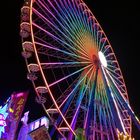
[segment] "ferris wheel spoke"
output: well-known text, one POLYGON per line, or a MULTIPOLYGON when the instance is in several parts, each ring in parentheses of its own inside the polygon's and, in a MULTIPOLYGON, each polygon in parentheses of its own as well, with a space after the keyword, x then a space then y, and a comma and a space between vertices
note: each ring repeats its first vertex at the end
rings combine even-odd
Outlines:
POLYGON ((113 73, 113 70, 115 75, 115 72, 118 77, 122 75, 121 72, 120 68, 117 62, 118 61, 112 60, 112 63, 111 60, 107 60, 108 64, 108 68, 107 69, 111 72, 113 73), (114 67, 116 68, 113 68, 114 67))
POLYGON ((99 42, 98 34, 99 26, 99 25, 96 21, 93 25, 93 32, 96 44, 98 48, 99 51, 98 41, 99 42))
MULTIPOLYGON (((104 104, 105 107, 104 112, 106 115, 106 120, 108 121, 106 121, 109 126, 110 130, 114 130, 113 129, 112 127, 115 127, 115 123, 113 117, 113 113, 111 109, 111 106, 109 102, 109 97, 107 96, 105 87, 104 86, 103 92, 105 92, 105 94, 106 95, 102 96, 104 104), (112 124, 112 125, 111 126, 111 124, 112 124)), ((111 131, 112 135, 113 137, 114 135, 114 133, 111 131)), ((113 138, 113 140, 114 140, 114 139, 113 138)))
POLYGON ((106 56, 106 58, 111 57, 109 56, 114 56, 114 53, 112 51, 110 54, 109 52, 106 56))
POLYGON ((103 36, 103 32, 104 31, 101 30, 97 31, 97 46, 99 46, 99 50, 101 50, 101 44, 102 46, 101 42, 102 44, 101 40, 103 36))
POLYGON ((89 17, 85 16, 85 11, 86 7, 84 5, 85 9, 84 8, 83 12, 81 12, 82 8, 82 6, 80 6, 80 3, 77 7, 76 5, 76 1, 73 2, 73 8, 74 6, 73 11, 75 11, 75 14, 73 15, 77 16, 75 17, 79 19, 79 22, 84 24, 84 28, 89 31, 88 28, 89 30, 89 25, 86 23, 88 23, 87 20, 88 22, 88 18, 89 17))
POLYGON ((51 49, 49 49, 53 46, 45 45, 43 46, 39 46, 37 47, 38 53, 40 56, 49 56, 47 57, 58 59, 62 61, 79 61, 81 59, 85 61, 89 61, 87 60, 82 57, 83 58, 79 57, 79 58, 75 56, 77 55, 69 53, 66 51, 62 51, 54 47, 51 49))
MULTIPOLYGON (((62 22, 59 21, 56 17, 51 11, 51 9, 50 11, 46 5, 45 7, 45 1, 44 4, 40 1, 38 2, 41 3, 37 5, 40 5, 41 4, 44 9, 48 11, 47 12, 59 23, 59 26, 60 24, 62 28, 64 28, 64 30, 69 32, 64 26, 63 24, 62 26, 62 22)), ((53 21, 51 21, 55 26, 57 26, 56 23, 55 25, 53 21)), ((44 13, 47 17, 48 15, 47 16, 45 11, 44 13)))
POLYGON ((48 85, 50 86, 48 87, 53 86, 57 84, 70 77, 81 72, 86 69, 90 68, 92 65, 92 64, 89 65, 76 71, 58 80, 57 80, 54 82, 48 85))
POLYGON ((81 67, 87 65, 91 64, 89 63, 91 62, 53 62, 49 63, 50 62, 46 63, 41 63, 42 68, 47 69, 54 68, 58 68, 71 67, 81 67))
POLYGON ((119 88, 124 86, 125 88, 124 83, 119 83, 118 85, 117 81, 112 77, 114 76, 110 76, 112 75, 107 71, 107 73, 109 76, 113 85, 117 88, 117 90, 121 95, 122 97, 122 90, 124 95, 126 93, 126 89, 120 90, 121 89, 119 88))
POLYGON ((99 50, 98 41, 99 43, 98 36, 98 24, 96 23, 93 24, 94 34, 95 42, 98 47, 98 51, 99 50))
MULTIPOLYGON (((87 136, 91 134, 88 132, 93 129, 93 124, 95 127, 96 123, 95 125, 96 119, 96 110, 97 106, 95 102, 96 100, 97 92, 97 88, 98 80, 97 82, 98 76, 98 69, 96 69, 94 76, 94 80, 92 81, 91 90, 89 94, 89 98, 87 108, 87 112, 84 124, 84 128, 87 130, 85 132, 87 136), (94 104, 94 108, 93 106, 94 104)), ((94 138, 95 132, 94 130, 92 135, 93 135, 94 138)))
POLYGON ((108 63, 108 67, 109 69, 113 69, 114 71, 117 70, 118 70, 118 66, 115 66, 108 63))
POLYGON ((81 59, 85 61, 88 61, 90 59, 80 56, 81 55, 77 55, 73 53, 67 51, 63 49, 63 50, 59 48, 54 45, 53 46, 44 41, 43 42, 40 38, 39 40, 44 43, 36 42, 34 43, 37 45, 42 46, 42 48, 37 50, 39 51, 39 53, 45 54, 44 51, 42 52, 41 50, 44 50, 46 47, 47 50, 46 55, 49 55, 48 50, 52 50, 56 52, 52 53, 53 56, 56 57, 58 56, 54 54, 57 52, 58 53, 59 51, 61 55, 59 56, 61 57, 59 58, 68 59, 67 57, 70 56, 69 57, 69 61, 70 60, 74 59, 78 60, 81 59), (63 58, 62 54, 65 54, 67 56, 66 58, 65 57, 63 58))
MULTIPOLYGON (((72 34, 68 34, 71 36, 69 37, 58 28, 57 25, 54 24, 45 17, 35 9, 33 7, 33 11, 39 16, 42 17, 42 21, 44 18, 45 22, 44 20, 45 24, 50 24, 52 27, 53 28, 49 27, 53 30, 56 29, 58 31, 62 34, 64 38, 65 38, 69 41, 67 42, 71 42, 69 43, 77 46, 79 47, 77 48, 79 49, 84 53, 86 52, 82 49, 80 48, 83 48, 78 46, 83 46, 82 45, 81 42, 73 41, 75 40, 75 36, 74 38, 72 34)), ((55 30, 56 34, 59 34, 56 32, 55 30)), ((60 33, 59 36, 60 38, 60 33)), ((65 30, 67 30, 66 28, 65 30)))
POLYGON ((117 61, 115 60, 108 59, 107 62, 112 65, 113 63, 117 63, 117 61))
POLYGON ((63 20, 65 21, 65 19, 67 19, 68 23, 66 24, 71 23, 78 23, 78 26, 74 25, 74 28, 77 30, 79 30, 81 25, 83 24, 81 23, 80 23, 78 19, 73 10, 73 8, 69 0, 68 4, 69 3, 69 5, 67 5, 67 3, 65 1, 63 2, 60 0, 59 0, 60 4, 61 5, 59 5, 57 0, 55 0, 56 3, 58 7, 62 14, 62 17, 66 18, 63 20))
MULTIPOLYGON (((67 30, 67 28, 64 27, 64 25, 62 25, 62 23, 59 22, 59 20, 55 17, 55 15, 52 15, 52 13, 48 9, 49 13, 53 16, 53 18, 55 18, 55 20, 57 20, 58 23, 59 23, 60 26, 64 29, 63 31, 67 31, 66 35, 68 33, 70 37, 73 38, 73 40, 75 40, 75 37, 78 37, 78 35, 77 32, 73 32, 72 27, 69 27, 69 30, 67 30), (72 30, 72 33, 68 32, 72 30), (74 36, 76 36, 74 37, 74 36)), ((71 43, 73 43, 74 45, 76 45, 77 48, 78 48, 79 50, 76 51, 81 52, 82 54, 85 54, 87 57, 86 52, 84 50, 82 46, 82 44, 80 40, 77 42, 77 41, 75 41, 74 42, 71 40, 71 43), (81 46, 79 47, 79 46, 81 46), (78 44, 77 43, 78 43, 78 44), (77 44, 77 45, 76 44, 77 44)), ((70 40, 70 38, 67 37, 67 36, 65 36, 66 38, 70 40)), ((45 6, 42 4, 42 2, 40 2, 42 4, 43 7, 45 6)), ((47 7, 45 7, 45 10, 47 7)), ((51 21, 54 24, 53 21, 51 21)), ((55 24, 55 26, 58 26, 55 24)), ((64 22, 66 22, 65 20, 64 22)), ((67 25, 69 24, 67 23, 67 25)), ((63 33, 65 35, 65 33, 63 33)), ((56 10, 56 9, 55 9, 56 10)), ((56 28, 56 27, 55 28, 56 28)), ((58 28, 59 29, 59 28, 58 28)), ((60 31, 60 30, 59 30, 60 31)), ((62 32, 61 32, 62 33, 62 32)), ((70 46, 69 46, 70 47, 70 46)))
POLYGON ((91 20, 89 20, 92 15, 92 17, 94 16, 90 13, 92 12, 88 9, 85 9, 84 11, 87 27, 88 25, 88 30, 91 34, 93 38, 94 36, 94 32, 93 29, 94 31, 93 26, 93 21, 91 20))
MULTIPOLYGON (((62 23, 66 23, 66 20, 62 16, 60 16, 62 12, 63 13, 63 11, 60 13, 59 11, 56 10, 56 8, 54 8, 54 6, 51 4, 52 6, 51 7, 53 7, 56 13, 60 13, 59 17, 61 18, 61 20, 63 21, 62 23, 58 19, 51 11, 49 8, 46 4, 45 2, 43 3, 41 1, 39 1, 38 5, 42 5, 42 7, 57 21, 58 24, 63 28, 64 28, 64 30, 65 30, 69 32, 65 27, 65 26, 68 27, 69 30, 71 29, 70 26, 68 24, 62 24, 62 23)), ((48 17, 48 15, 46 14, 46 12, 43 13, 48 17)), ((49 3, 52 3, 49 1, 49 3)), ((54 22, 52 21, 54 23, 54 22)), ((60 8, 61 9, 61 8, 60 8)))
POLYGON ((84 28, 85 27, 87 31, 92 31, 89 25, 88 18, 88 16, 87 18, 85 11, 86 13, 87 8, 85 4, 81 2, 81 3, 78 4, 78 10, 80 17, 81 15, 81 20, 82 20, 84 24, 84 28), (84 12, 81 12, 82 11, 84 12))
MULTIPOLYGON (((128 127, 128 124, 130 120, 130 117, 127 109, 125 108, 124 103, 123 104, 121 99, 124 98, 124 94, 123 96, 121 92, 116 85, 111 81, 113 80, 109 81, 112 83, 111 86, 112 90, 114 94, 114 96, 116 100, 120 113, 121 111, 121 115, 122 121, 126 122, 124 124, 124 126, 128 133, 129 131, 130 133, 130 127, 128 127)), ((124 100, 128 102, 127 98, 126 100, 125 98, 124 100)))
POLYGON ((92 71, 93 74, 93 68, 91 67, 83 77, 79 79, 79 80, 76 84, 74 88, 66 98, 62 103, 60 106, 60 107, 64 105, 63 104, 67 102, 68 99, 71 95, 80 85, 87 77, 88 74, 92 71))
MULTIPOLYGON (((80 13, 79 12, 79 11, 76 7, 75 1, 74 1, 70 4, 74 7, 72 9, 74 14, 73 14, 76 18, 76 19, 78 22, 79 25, 80 23, 82 28, 84 23, 85 26, 85 22, 83 22, 83 18, 82 18, 80 13), (82 23, 83 24, 81 24, 81 23, 82 23)), ((70 2, 70 1, 69 0, 69 2, 70 2)))
MULTIPOLYGON (((102 112, 103 113, 99 113, 101 114, 101 118, 100 121, 103 120, 103 122, 101 130, 104 130, 105 128, 107 134, 108 127, 107 120, 110 118, 108 116, 110 115, 106 113, 108 112, 105 110, 107 110, 106 107, 106 102, 108 102, 104 100, 104 96, 106 95, 104 95, 103 94, 105 94, 105 88, 104 90, 102 89, 100 89, 101 93, 103 93, 102 95, 100 93, 101 99, 101 101, 103 105, 104 106, 100 108, 102 112), (104 127, 104 128, 103 129, 103 127, 104 127)), ((108 137, 107 135, 108 139, 109 140, 109 136, 108 137)))
MULTIPOLYGON (((69 16, 73 18, 71 18, 73 22, 73 23, 77 23, 78 24, 74 24, 74 28, 76 28, 76 33, 77 31, 78 33, 79 29, 80 31, 83 25, 83 22, 85 26, 86 25, 83 21, 83 20, 79 15, 78 11, 75 6, 74 2, 73 0, 73 5, 70 1, 68 2, 69 4, 68 6, 67 4, 64 0, 64 3, 62 3, 63 2, 59 0, 60 4, 61 2, 62 7, 63 8, 59 8, 62 10, 63 15, 67 18, 69 16), (81 26, 76 26, 79 25, 81 26), (63 11, 64 9, 64 13, 63 11), (64 4, 65 3, 65 6, 64 4), (68 14, 65 14, 66 13, 68 14)), ((72 22, 70 21, 69 21, 70 23, 72 22)))
POLYGON ((59 24, 62 28, 66 29, 66 31, 68 31, 64 26, 57 18, 51 11, 48 7, 47 5, 46 7, 44 2, 43 4, 40 0, 39 3, 37 0, 36 3, 43 13, 42 12, 42 16, 44 13, 45 19, 46 17, 49 22, 51 20, 51 23, 56 26, 59 24), (55 19, 57 22, 56 24, 53 20, 50 19, 55 19), (46 11, 47 11, 47 12, 46 13, 46 11), (57 23, 58 23, 58 24, 57 25, 57 23))
POLYGON ((68 46, 70 46, 71 49, 72 47, 70 45, 63 40, 54 35, 48 31, 44 29, 35 23, 33 22, 32 24, 36 27, 42 31, 47 34, 54 39, 61 42, 62 43, 68 46))
POLYGON ((120 96, 125 100, 127 100, 123 98, 128 98, 126 88, 124 83, 121 83, 117 81, 108 73, 109 76, 111 80, 112 84, 116 89, 116 91, 117 91, 119 96, 120 96))
MULTIPOLYGON (((64 116, 66 117, 66 116, 69 112, 68 111, 68 107, 69 109, 72 104, 72 101, 75 99, 73 99, 75 95, 76 97, 76 92, 77 92, 79 87, 83 81, 84 81, 87 76, 92 70, 92 68, 90 68, 90 70, 86 73, 87 74, 83 76, 85 77, 80 76, 80 78, 77 82, 75 86, 74 84, 74 87, 72 91, 68 94, 64 101, 60 104, 59 108, 63 108, 61 109, 64 116)), ((60 115, 58 119, 57 120, 58 125, 60 122, 61 122, 60 126, 62 124, 61 120, 62 122, 62 119, 60 115)))
POLYGON ((121 75, 116 72, 117 70, 119 70, 117 67, 116 69, 113 69, 114 67, 112 65, 105 68, 106 69, 106 71, 109 71, 110 73, 113 74, 114 76, 117 77, 117 78, 120 77, 121 75), (112 66, 112 67, 111 67, 112 66))
MULTIPOLYGON (((125 84, 123 82, 115 78, 114 77, 113 75, 109 74, 109 77, 114 80, 112 81, 116 83, 115 84, 119 87, 123 86, 125 84)), ((125 93, 125 90, 124 91, 125 93)))
MULTIPOLYGON (((102 113, 102 109, 100 105, 97 105, 97 111, 98 109, 97 113, 99 114, 97 114, 99 118, 99 129, 102 130, 103 130, 103 126, 102 115, 103 111, 102 113)), ((99 97, 98 99, 100 102, 100 96, 97 97, 99 97)), ((100 136, 103 137, 103 135, 100 136)))
POLYGON ((73 47, 69 44, 63 40, 57 37, 48 31, 44 29, 35 23, 32 23, 34 26, 41 30, 45 33, 49 35, 49 36, 57 41, 66 45, 72 50, 75 52, 77 52, 86 57, 88 56, 86 55, 82 52, 79 50, 75 50, 77 49, 73 47))
POLYGON ((84 9, 82 14, 83 14, 84 19, 82 20, 85 20, 85 24, 87 25, 87 31, 90 32, 91 35, 93 35, 93 30, 91 21, 89 21, 90 13, 90 12, 87 8, 85 9, 84 9))
MULTIPOLYGON (((124 108, 120 98, 120 96, 122 96, 120 91, 118 89, 114 84, 115 83, 111 84, 111 88, 114 94, 116 100, 121 112, 125 111, 124 110, 124 108)), ((124 115, 123 113, 122 115, 124 115)))
POLYGON ((101 43, 99 43, 100 47, 100 51, 104 51, 103 50, 106 45, 107 43, 108 45, 107 38, 105 37, 102 38, 101 37, 99 42, 101 43))
POLYGON ((112 47, 111 46, 107 44, 106 46, 105 44, 104 48, 103 46, 101 51, 105 54, 107 51, 110 51, 108 50, 112 47))
POLYGON ((116 134, 115 135, 116 131, 115 133, 113 132, 115 128, 115 120, 113 118, 113 112, 111 110, 110 104, 108 100, 108 97, 106 96, 104 96, 104 99, 106 104, 105 105, 106 109, 106 113, 105 111, 107 119, 106 120, 108 126, 111 133, 111 136, 109 136, 109 140, 112 135, 112 140, 115 140, 115 136, 116 134))
POLYGON ((116 73, 116 70, 120 70, 118 69, 113 70, 112 68, 106 67, 106 69, 105 67, 106 71, 110 72, 111 76, 112 74, 115 79, 122 78, 122 76, 120 74, 116 73))
MULTIPOLYGON (((116 87, 118 88, 116 89, 120 89, 118 90, 124 94, 126 94, 126 88, 123 81, 116 77, 112 74, 110 72, 106 71, 108 75, 108 76, 116 87)), ((122 78, 121 77, 121 79, 122 79, 122 78)))
POLYGON ((113 115, 114 119, 117 119, 115 120, 119 122, 117 123, 116 124, 116 125, 118 128, 119 129, 123 132, 126 133, 126 132, 123 121, 122 121, 120 112, 115 99, 114 96, 114 95, 111 88, 109 81, 109 79, 104 69, 103 68, 102 66, 101 69, 102 67, 102 71, 104 75, 105 81, 104 82, 106 86, 107 89, 108 87, 107 95, 109 99, 109 100, 111 103, 111 110, 113 111, 113 115), (110 96, 109 93, 108 92, 110 92, 110 96), (115 114, 116 111, 116 116, 115 114))
MULTIPOLYGON (((75 9, 76 8, 75 5, 73 3, 74 7, 71 8, 70 10, 73 10, 73 8, 75 9, 76 12, 75 12, 75 14, 73 14, 76 17, 76 21, 79 21, 80 20, 80 23, 79 24, 78 23, 76 25, 78 24, 79 25, 80 23, 82 23, 82 25, 78 27, 80 27, 79 30, 77 30, 76 32, 81 32, 79 34, 81 34, 81 37, 78 38, 82 41, 83 39, 81 38, 82 37, 82 30, 83 30, 83 37, 85 32, 87 32, 86 29, 84 28, 84 25, 86 25, 85 22, 82 17, 79 16, 79 14, 77 13, 79 11, 75 9), (79 18, 79 20, 77 18, 79 18)), ((80 42, 83 43, 83 42, 80 42)), ((83 47, 85 47, 83 46, 83 47)), ((70 2, 70 1, 69 1, 70 2)), ((69 7, 69 6, 68 6, 69 7)), ((74 12, 74 11, 73 12, 74 12)), ((77 35, 76 35, 77 36, 77 35)), ((83 49, 84 49, 84 48, 83 49)))
MULTIPOLYGON (((124 81, 122 81, 117 77, 113 75, 115 74, 113 74, 109 72, 108 71, 109 77, 110 77, 115 80, 112 80, 116 82, 114 83, 117 83, 121 85, 125 84, 122 82, 124 81)), ((120 78, 122 79, 121 76, 120 78)))
POLYGON ((48 42, 36 36, 35 37, 35 44, 39 46, 39 49, 38 49, 40 52, 41 54, 41 50, 42 50, 46 48, 47 50, 51 50, 58 51, 64 54, 71 56, 71 55, 74 56, 78 56, 76 55, 72 52, 67 51, 69 50, 62 49, 61 45, 60 47, 61 43, 60 45, 56 44, 51 44, 48 42))
MULTIPOLYGON (((86 113, 85 121, 84 121, 84 129, 86 129, 87 125, 90 125, 88 123, 89 120, 88 120, 89 118, 88 117, 89 117, 89 113, 92 113, 92 111, 91 111, 89 106, 90 106, 92 101, 94 100, 92 98, 94 98, 95 94, 97 93, 95 91, 93 91, 94 89, 93 87, 94 87, 94 84, 93 83, 89 92, 89 100, 88 100, 88 105, 87 105, 88 107, 87 107, 87 113, 86 113), (93 96, 94 93, 94 96, 93 96), (91 101, 92 100, 92 101, 91 101)), ((95 83, 95 82, 94 82, 95 83)))
POLYGON ((82 101, 88 88, 91 81, 91 79, 93 76, 93 75, 95 72, 93 69, 88 79, 86 79, 88 80, 83 82, 83 85, 80 86, 82 86, 80 92, 79 91, 79 96, 76 103, 76 111, 74 113, 73 120, 72 118, 71 125, 74 130, 76 123, 79 112, 82 101))
POLYGON ((69 0, 68 4, 69 4, 68 6, 67 3, 65 1, 63 2, 60 0, 59 0, 61 7, 59 5, 57 1, 56 0, 54 1, 58 4, 57 5, 61 11, 63 15, 68 21, 69 23, 77 23, 78 26, 77 26, 74 24, 73 24, 75 29, 76 29, 76 31, 80 30, 81 25, 82 27, 82 21, 81 23, 79 17, 78 19, 79 15, 76 14, 76 11, 74 11, 74 7, 72 7, 72 5, 69 0))
MULTIPOLYGON (((90 31, 86 29, 88 29, 87 22, 85 19, 85 17, 83 13, 81 15, 80 11, 81 12, 78 6, 76 9, 75 1, 74 0, 72 4, 69 0, 69 4, 68 8, 70 13, 72 12, 70 11, 74 12, 72 14, 75 18, 77 20, 74 20, 79 22, 74 22, 77 24, 73 27, 79 27, 77 31, 76 29, 76 32, 81 32, 81 30, 85 31, 89 31, 88 32, 90 31), (76 26, 79 25, 81 26, 76 26), (71 6, 71 10, 70 8, 71 6)), ((69 11, 66 9, 65 8, 65 12, 69 11)))
MULTIPOLYGON (((78 26, 75 25, 76 24, 78 20, 75 20, 75 22, 71 22, 71 20, 69 20, 68 16, 70 13, 69 12, 67 13, 69 7, 66 9, 65 8, 65 7, 61 1, 60 2, 63 8, 60 7, 57 1, 55 1, 57 5, 61 12, 60 15, 61 15, 62 12, 63 16, 61 16, 60 17, 68 28, 70 30, 68 30, 65 28, 64 30, 68 32, 71 36, 71 37, 78 38, 80 43, 82 44, 81 40, 80 39, 80 35, 78 29, 75 28, 79 27, 80 31, 81 30, 81 26, 80 28, 82 22, 81 21, 80 25, 78 21, 78 26), (65 11, 66 13, 64 13, 64 9, 65 11), (63 18, 64 16, 65 18, 66 19, 63 18), (68 24, 71 23, 70 25, 68 24), (75 30, 76 29, 76 32, 75 30)), ((54 6, 52 7, 54 8, 56 12, 58 12, 54 6)), ((83 46, 82 49, 84 50, 83 46)), ((75 15, 74 13, 73 15, 75 15)))
POLYGON ((73 88, 77 83, 79 80, 81 76, 79 74, 78 78, 77 76, 75 80, 74 78, 74 80, 68 87, 64 92, 63 91, 60 97, 55 101, 58 103, 60 109, 63 105, 64 103, 65 105, 65 100, 66 100, 71 96, 72 92, 74 89, 73 88), (62 102, 63 102, 63 103, 62 104, 62 102))

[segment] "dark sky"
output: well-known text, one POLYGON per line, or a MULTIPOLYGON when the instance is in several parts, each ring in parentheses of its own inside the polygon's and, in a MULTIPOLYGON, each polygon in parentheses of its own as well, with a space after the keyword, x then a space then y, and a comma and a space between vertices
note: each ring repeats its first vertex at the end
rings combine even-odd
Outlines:
MULTIPOLYGON (((139 23, 140 16, 138 8, 139 3, 134 0, 132 1, 120 1, 122 0, 117 1, 113 1, 111 4, 109 0, 85 0, 85 1, 99 22, 106 34, 113 48, 121 68, 125 81, 128 90, 128 94, 130 99, 130 104, 136 114, 140 119, 140 93, 139 88, 140 84, 139 79, 140 81, 139 66, 139 58, 140 54, 139 50, 140 44, 140 21, 139 23)), ((23 3, 23 0, 8 0, 10 1, 3 0, 1 3, 1 8, 3 5, 4 9, 0 8, 0 68, 0 104, 2 104, 2 101, 6 100, 11 93, 15 91, 21 91, 29 89, 30 93, 30 102, 28 99, 25 111, 30 110, 31 119, 37 118, 44 112, 40 110, 40 106, 36 103, 34 103, 35 94, 33 90, 32 85, 29 80, 26 79, 26 75, 27 71, 26 66, 24 60, 21 55, 22 48, 21 45, 21 39, 19 35, 20 17, 20 9, 23 3), (35 110, 35 105, 39 108, 37 112, 35 110)), ((140 136, 138 131, 135 127, 133 134, 136 140, 139 140, 140 136)))

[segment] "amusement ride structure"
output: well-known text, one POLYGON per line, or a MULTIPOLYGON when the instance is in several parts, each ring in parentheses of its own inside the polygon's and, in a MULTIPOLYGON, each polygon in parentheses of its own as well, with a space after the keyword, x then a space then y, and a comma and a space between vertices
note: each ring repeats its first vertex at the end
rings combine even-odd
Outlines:
POLYGON ((103 30, 95 17, 84 2, 81 0, 26 0, 21 10, 21 26, 20 34, 22 38, 22 44, 23 50, 22 55, 24 56, 27 66, 28 71, 27 78, 31 80, 37 95, 37 101, 41 103, 47 115, 52 122, 53 126, 49 132, 51 137, 57 131, 62 139, 66 139, 71 140, 78 136, 79 131, 85 140, 114 140, 118 139, 118 133, 131 136, 132 126, 132 121, 134 121, 139 130, 140 128, 140 123, 130 106, 126 86, 118 62, 111 46, 103 30))

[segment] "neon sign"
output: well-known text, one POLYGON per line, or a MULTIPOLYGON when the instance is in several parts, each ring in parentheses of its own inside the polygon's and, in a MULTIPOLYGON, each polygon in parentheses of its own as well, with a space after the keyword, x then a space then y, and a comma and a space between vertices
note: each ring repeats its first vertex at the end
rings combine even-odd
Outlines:
POLYGON ((8 117, 8 113, 6 112, 7 110, 7 103, 5 106, 0 109, 0 137, 1 139, 1 134, 4 133, 5 129, 4 128, 6 125, 6 120, 5 122, 7 115, 8 117))
POLYGON ((0 114, 0 127, 3 126, 5 126, 6 125, 5 118, 3 114, 0 114))
POLYGON ((23 109, 24 102, 24 98, 22 98, 17 102, 17 106, 15 110, 16 114, 15 112, 15 120, 17 121, 18 120, 23 109))
POLYGON ((11 115, 12 121, 10 121, 8 127, 9 125, 9 128, 7 132, 8 133, 7 138, 9 140, 13 140, 15 139, 15 135, 18 127, 19 122, 21 118, 22 112, 24 108, 28 95, 28 93, 26 92, 22 92, 18 93, 13 93, 11 96, 11 102, 10 102, 11 104, 9 106, 9 110, 11 113, 11 115))

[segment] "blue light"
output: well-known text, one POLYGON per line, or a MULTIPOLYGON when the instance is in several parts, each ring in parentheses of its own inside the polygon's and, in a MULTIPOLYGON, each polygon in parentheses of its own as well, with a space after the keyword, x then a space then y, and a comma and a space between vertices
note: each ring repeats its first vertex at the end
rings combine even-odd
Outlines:
MULTIPOLYGON (((9 105, 5 104, 4 107, 0 108, 0 115, 2 118, 3 116, 5 120, 6 118, 8 115, 9 114, 5 111, 7 111, 7 106, 9 105)), ((0 125, 0 139, 3 131, 4 134, 4 127, 6 126, 6 122, 5 125, 0 125)), ((0 121, 2 121, 1 119, 0 121)), ((5 121, 4 119, 3 121, 5 121)))

